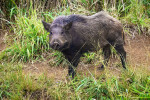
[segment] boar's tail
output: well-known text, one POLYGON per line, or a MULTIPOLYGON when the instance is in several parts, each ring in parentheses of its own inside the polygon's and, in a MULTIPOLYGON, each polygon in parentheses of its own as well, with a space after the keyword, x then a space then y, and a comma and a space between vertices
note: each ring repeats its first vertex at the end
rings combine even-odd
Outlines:
POLYGON ((125 35, 123 30, 122 32, 122 37, 125 45, 125 35))

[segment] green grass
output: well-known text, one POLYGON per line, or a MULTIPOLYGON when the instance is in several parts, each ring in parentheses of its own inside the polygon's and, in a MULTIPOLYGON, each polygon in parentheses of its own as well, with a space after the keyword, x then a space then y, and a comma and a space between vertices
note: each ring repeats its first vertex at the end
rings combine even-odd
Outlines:
MULTIPOLYGON (((36 15, 36 11, 33 11, 31 15, 32 16, 27 16, 26 14, 22 15, 18 15, 15 20, 17 20, 16 21, 13 28, 14 34, 15 36, 13 38, 13 43, 9 43, 8 45, 11 45, 2 53, 7 54, 2 57, 3 59, 7 59, 9 61, 23 61, 25 62, 30 59, 32 60, 38 57, 40 57, 40 53, 41 54, 44 52, 49 50, 48 39, 48 33, 44 31, 43 26, 41 23, 41 19, 39 19, 37 13, 36 15), (10 57, 12 58, 9 58, 10 57)), ((21 13, 20 11, 19 14, 21 13)))
POLYGON ((114 75, 112 76, 108 69, 105 70, 105 74, 104 74, 98 78, 93 77, 89 76, 89 77, 81 75, 79 75, 74 79, 76 80, 64 81, 56 81, 43 75, 41 75, 37 78, 33 75, 28 75, 22 71, 22 65, 20 64, 4 63, 0 65, 0 98, 2 99, 6 98, 9 99, 13 99, 17 100, 22 99, 38 99, 47 98, 56 100, 69 99, 73 100, 76 99, 89 99, 87 100, 98 99, 108 100, 117 99, 127 99, 125 100, 132 99, 146 99, 150 98, 150 86, 149 88, 150 82, 150 77, 145 75, 143 77, 141 73, 134 72, 130 70, 129 71, 125 71, 120 74, 120 79, 119 77, 114 75))
MULTIPOLYGON (((125 15, 124 20, 129 23, 134 24, 136 27, 137 25, 138 32, 140 33, 144 33, 144 31, 145 33, 144 28, 150 28, 150 21, 149 16, 150 18, 149 14, 150 14, 149 12, 146 12, 146 10, 147 8, 150 9, 150 7, 146 7, 147 6, 142 3, 145 1, 146 3, 146 1, 147 0, 142 0, 138 2, 137 0, 130 0, 131 4, 129 4, 125 10, 126 17, 125 15)), ((150 5, 150 3, 147 2, 147 4, 150 5)))
MULTIPOLYGON (((14 65, 16 64, 8 63, 2 63, 4 64, 0 64, 0 96, 1 100, 3 100, 5 98, 16 100, 19 100, 24 98, 28 98, 32 96, 32 95, 38 91, 41 92, 45 89, 46 85, 49 85, 49 87, 51 83, 52 85, 51 81, 46 79, 45 76, 41 76, 36 80, 32 77, 28 75, 25 74, 27 73, 23 73, 22 69, 22 65, 20 64, 14 65), (46 84, 45 83, 46 81, 46 84)), ((36 94, 35 97, 31 97, 37 99, 36 94)), ((40 99, 43 96, 39 94, 41 96, 40 99)))

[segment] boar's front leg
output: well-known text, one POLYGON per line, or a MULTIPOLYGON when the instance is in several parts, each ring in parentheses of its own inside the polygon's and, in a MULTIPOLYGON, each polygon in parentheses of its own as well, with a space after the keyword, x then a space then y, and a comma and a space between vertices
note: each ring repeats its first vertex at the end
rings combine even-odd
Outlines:
POLYGON ((67 54, 66 58, 67 58, 69 62, 68 71, 69 77, 70 75, 73 79, 76 73, 75 70, 76 66, 77 67, 80 60, 81 54, 75 54, 77 53, 70 55, 68 56, 67 54))

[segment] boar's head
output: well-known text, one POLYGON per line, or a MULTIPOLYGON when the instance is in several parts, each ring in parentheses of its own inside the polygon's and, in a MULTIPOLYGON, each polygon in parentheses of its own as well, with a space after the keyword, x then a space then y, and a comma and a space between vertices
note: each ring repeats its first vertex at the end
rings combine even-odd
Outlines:
POLYGON ((50 33, 49 36, 49 41, 50 47, 56 50, 60 50, 61 51, 66 49, 69 48, 70 44, 71 44, 71 40, 72 38, 70 33, 69 32, 70 27, 71 29, 72 23, 72 22, 69 23, 65 25, 55 24, 51 24, 44 21, 42 21, 44 27, 46 31, 48 31, 50 33))

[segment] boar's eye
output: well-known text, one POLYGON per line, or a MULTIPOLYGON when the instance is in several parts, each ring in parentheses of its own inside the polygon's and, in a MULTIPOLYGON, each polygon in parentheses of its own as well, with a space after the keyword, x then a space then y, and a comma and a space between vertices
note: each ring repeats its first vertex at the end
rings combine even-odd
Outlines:
POLYGON ((62 34, 64 34, 63 30, 61 33, 62 34))
POLYGON ((51 35, 54 33, 50 32, 50 36, 51 35))

